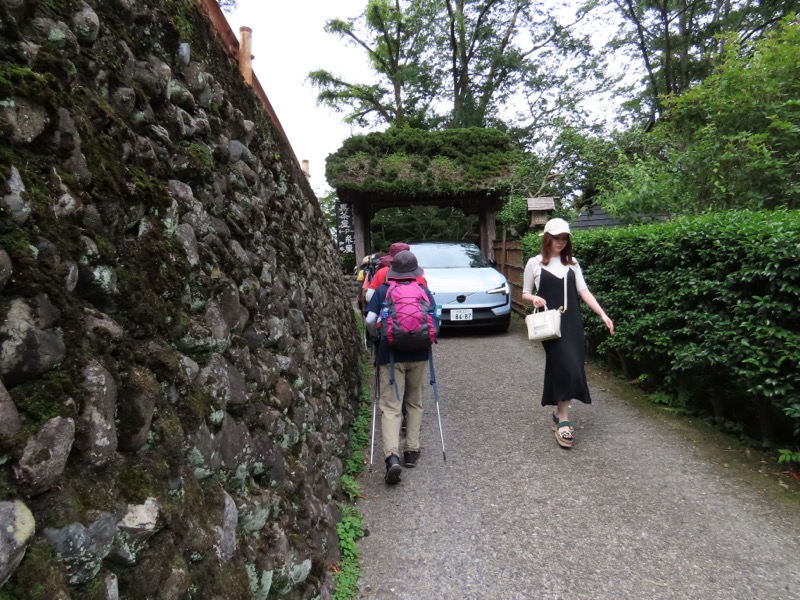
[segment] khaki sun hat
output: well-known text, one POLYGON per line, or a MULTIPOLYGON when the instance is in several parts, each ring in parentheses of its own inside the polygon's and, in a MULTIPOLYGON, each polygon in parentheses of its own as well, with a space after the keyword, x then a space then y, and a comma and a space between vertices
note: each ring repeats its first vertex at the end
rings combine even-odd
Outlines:
POLYGON ((413 279, 423 274, 423 269, 419 267, 416 256, 411 251, 402 251, 395 255, 389 270, 386 275, 387 279, 413 279))

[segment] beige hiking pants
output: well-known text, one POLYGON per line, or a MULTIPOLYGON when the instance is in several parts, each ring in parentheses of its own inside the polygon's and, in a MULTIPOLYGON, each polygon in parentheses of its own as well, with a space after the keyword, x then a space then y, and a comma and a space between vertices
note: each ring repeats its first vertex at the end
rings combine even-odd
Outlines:
MULTIPOLYGON (((406 433, 404 450, 420 450, 420 432, 423 412, 422 397, 423 382, 425 378, 427 361, 395 363, 394 371, 400 399, 404 401, 406 406, 406 433)), ((400 456, 399 447, 399 442, 402 419, 402 404, 397 399, 394 386, 390 382, 390 373, 389 364, 379 366, 380 388, 380 406, 382 418, 381 422, 384 454, 385 458, 393 454, 400 456)))

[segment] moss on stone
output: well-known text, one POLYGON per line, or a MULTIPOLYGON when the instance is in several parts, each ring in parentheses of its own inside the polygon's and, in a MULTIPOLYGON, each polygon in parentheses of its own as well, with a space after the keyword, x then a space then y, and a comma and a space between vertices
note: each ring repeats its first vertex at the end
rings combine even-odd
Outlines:
POLYGON ((44 157, 19 149, 11 151, 7 148, 3 154, 19 171, 25 188, 24 196, 31 205, 32 213, 28 220, 21 227, 8 218, 0 220, 0 244, 8 253, 14 266, 14 274, 4 290, 4 294, 31 297, 44 292, 62 311, 66 303, 65 283, 68 266, 56 257, 77 255, 78 229, 74 223, 65 219, 58 219, 53 212, 52 201, 56 194, 51 181, 42 174, 52 171, 44 157), (56 254, 42 253, 37 250, 43 239, 56 246, 56 254))
POLYGON ((165 459, 158 454, 140 453, 128 456, 126 461, 114 464, 114 479, 120 495, 127 503, 141 504, 149 497, 162 498, 166 497, 168 492, 169 472, 169 466, 165 459))
MULTIPOLYGON (((13 501, 19 498, 19 491, 15 484, 11 479, 12 475, 10 469, 2 468, 0 471, 0 501, 13 501)), ((0 456, 3 460, 7 460, 8 447, 0 446, 0 456)), ((17 440, 18 443, 24 443, 25 441, 24 437, 20 436, 21 439, 17 440)))
POLYGON ((177 41, 191 42, 196 38, 197 18, 197 12, 194 8, 195 3, 185 0, 165 0, 162 2, 165 15, 157 21, 164 27, 168 26, 174 30, 174 33, 165 32, 164 39, 171 39, 177 41))
POLYGON ((200 386, 189 386, 180 400, 176 405, 176 409, 181 423, 187 431, 195 431, 206 419, 214 409, 214 401, 207 389, 200 386))
MULTIPOLYGON (((0 600, 48 600, 59 597, 59 592, 65 593, 67 587, 65 567, 56 561, 50 544, 43 539, 37 539, 29 546, 23 559, 20 564, 0 591, 0 600)), ((70 597, 68 592, 65 597, 70 597)))
POLYGON ((131 196, 131 200, 135 202, 141 202, 147 207, 160 211, 164 210, 171 205, 172 199, 163 180, 152 177, 147 171, 140 167, 132 166, 127 171, 127 189, 131 196))
POLYGON ((77 407, 76 400, 83 394, 80 384, 82 380, 67 368, 59 368, 50 371, 38 378, 13 387, 8 391, 19 411, 28 434, 36 432, 48 420, 55 417, 68 417, 75 418, 77 414, 77 407))
POLYGON ((250 580, 245 566, 234 562, 230 563, 220 563, 214 559, 204 558, 201 562, 192 564, 190 568, 192 579, 198 590, 202 590, 205 597, 219 597, 228 600, 251 600, 250 580))
POLYGON ((170 340, 180 339, 185 334, 189 319, 180 317, 183 309, 181 298, 189 267, 185 253, 174 238, 167 238, 160 230, 153 230, 144 236, 135 239, 127 238, 120 250, 121 259, 116 269, 119 291, 117 304, 126 328, 136 337, 162 336, 170 340))
POLYGON ((4 61, 0 61, 0 97, 19 96, 31 98, 55 100, 55 96, 50 88, 54 81, 49 75, 34 71, 28 67, 24 67, 4 61))
POLYGON ((175 565, 180 565, 180 560, 176 561, 175 556, 179 553, 177 532, 169 529, 163 529, 149 539, 146 550, 137 554, 137 563, 131 567, 122 568, 109 563, 106 568, 112 570, 118 577, 120 596, 127 598, 154 598, 159 597, 164 583, 170 575, 175 565))
POLYGON ((108 593, 104 579, 101 577, 102 573, 102 570, 96 577, 85 584, 86 585, 79 586, 74 590, 72 596, 73 600, 108 600, 108 593))
POLYGON ((70 464, 65 474, 65 479, 70 481, 70 489, 68 495, 72 501, 70 507, 75 514, 54 511, 54 517, 62 517, 65 522, 53 526, 62 526, 76 520, 86 524, 92 521, 92 515, 97 511, 113 512, 118 508, 123 509, 127 503, 120 497, 120 490, 114 480, 114 473, 126 467, 122 460, 118 459, 119 465, 102 468, 93 468, 89 471, 84 467, 77 464, 70 464), (88 472, 92 474, 87 477, 88 472))
MULTIPOLYGON (((82 151, 86 158, 87 163, 93 174, 92 189, 100 204, 109 197, 128 197, 127 176, 127 169, 120 159, 119 154, 119 142, 105 132, 83 131, 81 135, 82 139, 82 151)), ((66 175, 67 182, 72 178, 66 175)))
POLYGON ((0 234, 0 246, 6 251, 17 268, 22 263, 24 269, 25 264, 33 265, 38 253, 32 242, 29 230, 19 227, 15 227, 12 223, 8 222, 7 224, 9 228, 6 232, 0 234))
POLYGON ((180 476, 184 461, 183 454, 184 450, 183 446, 185 433, 181 420, 173 407, 167 401, 160 401, 151 426, 151 432, 154 437, 154 442, 158 447, 160 452, 166 459, 170 478, 176 478, 180 476))
POLYGON ((63 51, 57 44, 45 42, 38 49, 32 65, 33 70, 39 73, 43 73, 49 85, 49 89, 37 97, 40 102, 44 102, 52 106, 56 105, 57 98, 56 93, 69 89, 73 75, 74 65, 68 60, 63 51))
POLYGON ((179 173, 180 178, 187 183, 195 185, 201 185, 207 183, 212 176, 215 166, 211 150, 207 146, 194 142, 181 147, 174 161, 176 169, 179 173))
POLYGON ((68 15, 77 11, 80 7, 81 2, 78 0, 39 0, 38 3, 45 14, 49 16, 58 17, 62 15, 68 15))

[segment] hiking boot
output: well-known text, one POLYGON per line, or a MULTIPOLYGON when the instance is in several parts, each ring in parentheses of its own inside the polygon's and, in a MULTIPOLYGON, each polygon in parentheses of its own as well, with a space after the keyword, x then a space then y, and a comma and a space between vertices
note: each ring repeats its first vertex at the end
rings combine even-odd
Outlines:
POLYGON ((418 460, 420 456, 420 451, 408 450, 404 452, 404 464, 406 468, 411 468, 415 467, 418 460))
POLYGON ((385 459, 386 465, 385 483, 391 485, 399 483, 402 470, 401 462, 398 456, 393 454, 385 459))

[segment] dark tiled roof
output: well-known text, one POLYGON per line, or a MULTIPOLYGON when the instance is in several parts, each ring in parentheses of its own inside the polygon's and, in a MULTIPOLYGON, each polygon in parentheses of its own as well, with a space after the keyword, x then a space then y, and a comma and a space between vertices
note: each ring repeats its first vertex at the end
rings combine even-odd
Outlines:
POLYGON ((575 229, 584 229, 600 227, 613 227, 620 226, 622 222, 618 219, 610 216, 599 206, 594 203, 590 208, 584 211, 572 222, 571 227, 575 229))

